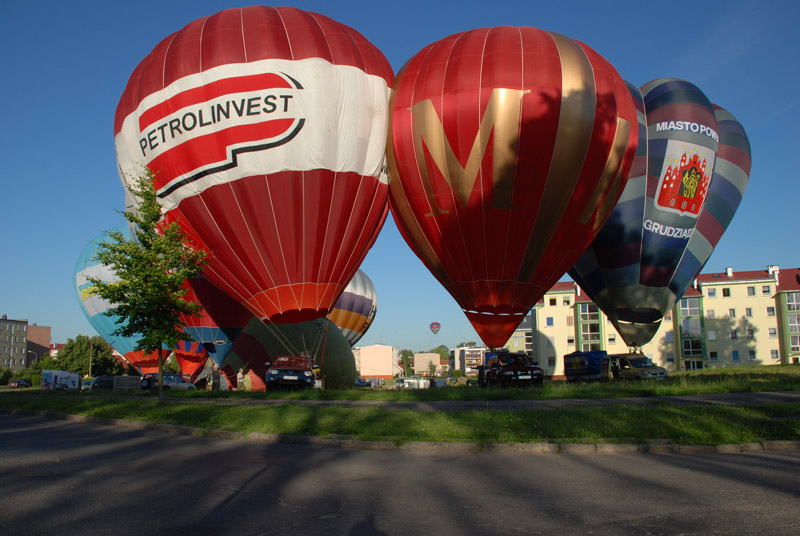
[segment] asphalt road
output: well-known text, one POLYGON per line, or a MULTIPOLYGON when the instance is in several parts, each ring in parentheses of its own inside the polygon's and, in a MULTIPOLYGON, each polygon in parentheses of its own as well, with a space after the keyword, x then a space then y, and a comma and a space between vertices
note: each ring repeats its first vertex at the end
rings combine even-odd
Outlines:
POLYGON ((738 454, 538 455, 506 453, 463 454, 349 449, 204 438, 0 413, 0 531, 4 534, 167 535, 332 534, 431 534, 446 535, 527 534, 633 534, 752 534, 791 535, 800 534, 800 451, 738 454))

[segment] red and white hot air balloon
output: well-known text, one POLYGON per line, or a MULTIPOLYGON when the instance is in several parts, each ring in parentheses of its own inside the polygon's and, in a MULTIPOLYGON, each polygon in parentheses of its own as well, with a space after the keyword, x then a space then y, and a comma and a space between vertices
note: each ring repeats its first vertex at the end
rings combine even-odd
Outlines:
POLYGON ((149 167, 165 213, 165 221, 178 221, 197 246, 208 250, 208 266, 202 275, 261 318, 271 322, 300 322, 327 315, 354 274, 383 225, 388 209, 384 170, 389 96, 394 74, 386 58, 358 32, 323 15, 292 8, 259 6, 227 10, 196 20, 163 40, 135 69, 120 100, 113 128, 122 183, 129 185, 149 167))

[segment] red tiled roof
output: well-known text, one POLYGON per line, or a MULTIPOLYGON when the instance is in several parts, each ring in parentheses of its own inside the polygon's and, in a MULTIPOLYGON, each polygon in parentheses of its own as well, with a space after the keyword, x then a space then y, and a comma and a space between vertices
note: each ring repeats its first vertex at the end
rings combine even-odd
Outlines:
POLYGON ((763 280, 774 280, 774 277, 766 270, 758 270, 754 271, 733 271, 732 276, 728 276, 726 272, 718 273, 699 274, 697 277, 698 282, 702 284, 716 284, 730 282, 741 282, 763 280))
POLYGON ((800 268, 795 268, 793 269, 781 269, 778 275, 779 279, 778 288, 778 292, 795 291, 800 291, 800 268))

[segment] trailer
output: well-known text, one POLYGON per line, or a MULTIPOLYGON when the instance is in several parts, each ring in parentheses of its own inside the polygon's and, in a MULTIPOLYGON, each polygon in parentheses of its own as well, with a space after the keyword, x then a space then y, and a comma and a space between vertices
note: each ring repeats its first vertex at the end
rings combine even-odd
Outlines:
POLYGON ((61 370, 42 370, 42 383, 41 387, 43 390, 64 389, 80 389, 80 378, 79 374, 61 370))

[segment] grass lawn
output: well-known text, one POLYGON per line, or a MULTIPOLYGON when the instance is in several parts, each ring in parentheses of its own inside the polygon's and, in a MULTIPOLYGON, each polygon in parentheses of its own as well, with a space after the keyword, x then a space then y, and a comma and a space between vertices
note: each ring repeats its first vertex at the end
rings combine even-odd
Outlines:
POLYGON ((688 407, 660 404, 647 406, 577 407, 540 410, 492 410, 453 412, 390 411, 377 408, 309 407, 290 404, 278 407, 213 403, 214 398, 357 400, 470 400, 600 398, 740 392, 800 390, 800 366, 708 370, 679 374, 663 382, 652 382, 570 385, 565 382, 549 382, 543 388, 506 390, 459 387, 422 390, 360 390, 263 393, 224 392, 169 393, 171 400, 159 407, 151 393, 124 397, 90 394, 43 392, 36 389, 2 392, 0 408, 20 408, 110 418, 130 419, 202 428, 290 435, 341 436, 370 441, 462 441, 482 444, 497 442, 589 442, 645 443, 655 440, 691 445, 710 445, 800 439, 800 403, 743 407, 688 407), (193 399, 209 399, 210 404, 196 404, 193 399))

